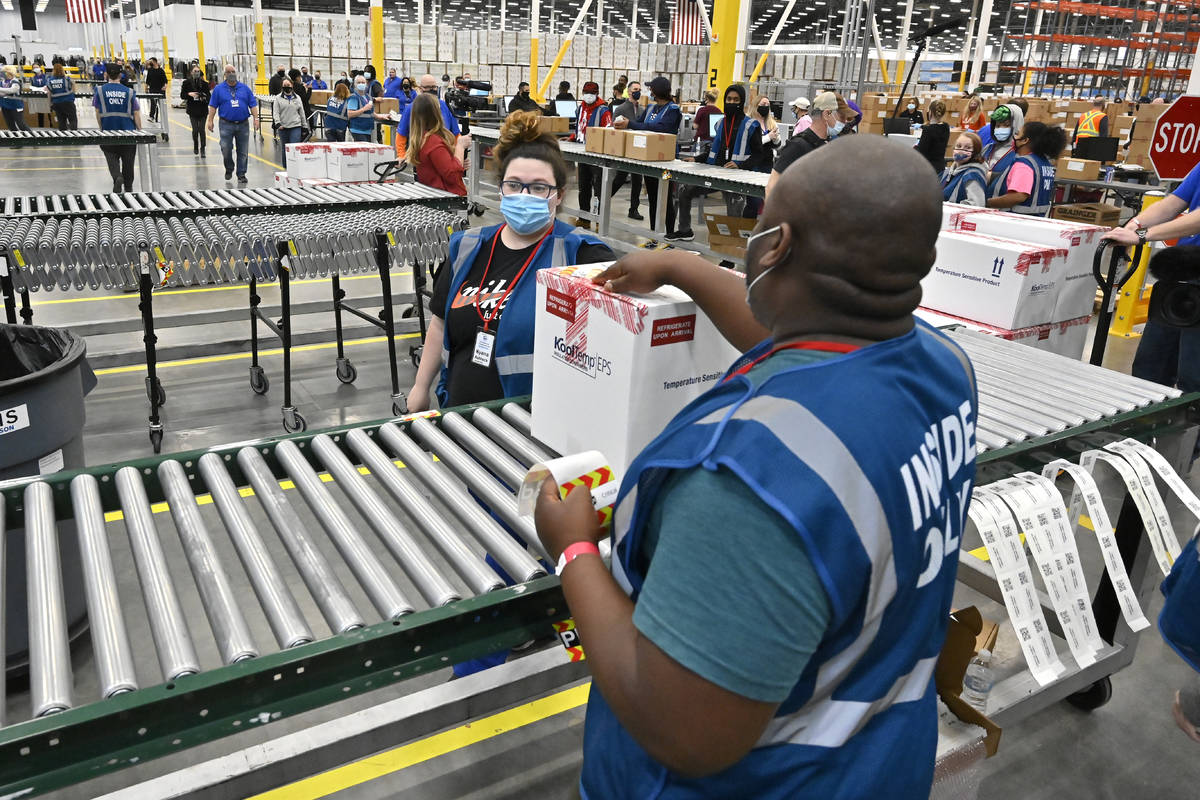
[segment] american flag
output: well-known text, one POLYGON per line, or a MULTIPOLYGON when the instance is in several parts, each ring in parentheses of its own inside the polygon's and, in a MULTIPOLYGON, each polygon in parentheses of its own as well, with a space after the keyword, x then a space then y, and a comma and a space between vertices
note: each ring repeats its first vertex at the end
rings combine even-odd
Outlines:
POLYGON ((698 45, 703 43, 703 25, 699 9, 694 0, 678 0, 675 9, 672 13, 669 36, 669 43, 683 45, 698 45))
POLYGON ((67 21, 75 23, 99 23, 104 22, 104 0, 66 0, 67 8, 67 21))

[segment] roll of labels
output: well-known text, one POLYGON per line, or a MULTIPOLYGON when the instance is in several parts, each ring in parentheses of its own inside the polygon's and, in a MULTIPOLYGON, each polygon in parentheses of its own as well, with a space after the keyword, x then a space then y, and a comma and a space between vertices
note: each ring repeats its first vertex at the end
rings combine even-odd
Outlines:
MULTIPOLYGON (((560 499, 565 500, 572 491, 583 490, 590 492, 598 523, 607 531, 611 528, 614 506, 620 487, 620 482, 609 465, 607 458, 597 451, 588 451, 533 464, 527 473, 518 492, 518 512, 524 516, 533 516, 543 484, 547 480, 553 480, 558 487, 560 499)), ((573 661, 583 661, 586 657, 572 618, 553 623, 555 631, 573 661)), ((602 557, 607 565, 611 558, 611 543, 607 538, 598 543, 602 557)))
POLYGON ((1126 439, 1081 454, 1079 465, 1060 458, 1045 465, 1041 474, 1023 473, 974 489, 968 514, 981 537, 1030 672, 1040 685, 1048 685, 1066 671, 1051 639, 1024 546, 1026 542, 1071 653, 1081 669, 1095 663, 1105 644, 1098 634, 1074 534, 1075 525, 1094 534, 1126 622, 1134 632, 1150 627, 1121 558, 1112 523, 1093 475, 1102 464, 1117 474, 1142 518, 1158 568, 1166 576, 1182 549, 1154 477, 1155 473, 1195 519, 1200 523, 1200 501, 1160 453, 1139 441, 1126 439), (1069 504, 1065 504, 1054 482, 1064 473, 1074 485, 1069 504))

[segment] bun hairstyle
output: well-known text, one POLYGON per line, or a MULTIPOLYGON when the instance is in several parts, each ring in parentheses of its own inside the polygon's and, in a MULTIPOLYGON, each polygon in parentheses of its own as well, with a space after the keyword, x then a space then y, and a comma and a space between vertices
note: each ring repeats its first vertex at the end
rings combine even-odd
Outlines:
POLYGON ((1056 126, 1053 127, 1040 122, 1027 122, 1021 132, 1033 152, 1049 160, 1057 159, 1067 145, 1068 137, 1064 129, 1056 126))
POLYGON ((561 190, 567 184, 567 167, 557 140, 553 135, 539 130, 538 120, 543 116, 538 111, 519 111, 508 114, 501 127, 498 141, 493 150, 501 180, 506 173, 509 163, 516 158, 530 158, 545 162, 551 166, 557 187, 561 190))

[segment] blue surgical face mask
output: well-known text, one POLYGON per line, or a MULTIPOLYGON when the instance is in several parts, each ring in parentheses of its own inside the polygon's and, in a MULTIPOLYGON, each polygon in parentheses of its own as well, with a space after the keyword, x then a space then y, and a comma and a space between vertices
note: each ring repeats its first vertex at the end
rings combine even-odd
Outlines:
POLYGON ((840 134, 845 127, 845 122, 838 120, 834 124, 828 131, 830 135, 830 138, 835 138, 840 134))
POLYGON ((962 162, 967 160, 972 157, 972 152, 969 151, 965 152, 956 150, 953 154, 954 162, 962 162))
MULTIPOLYGON (((774 265, 765 269, 757 276, 748 283, 746 289, 746 295, 747 305, 751 300, 751 294, 753 287, 768 274, 774 270, 778 265, 774 265)), ((745 251, 748 257, 751 242, 760 237, 774 233, 780 230, 780 226, 776 225, 752 235, 746 239, 746 244, 745 251)))
POLYGON ((1001 142, 1005 142, 1009 140, 1012 131, 1011 127, 999 128, 993 127, 993 136, 996 141, 1001 142))
POLYGON ((356 92, 360 94, 365 94, 366 90, 366 84, 356 84, 355 87, 356 92))
POLYGON ((553 218, 549 203, 549 198, 539 198, 525 192, 502 196, 500 210, 507 224, 517 233, 523 235, 533 234, 546 228, 553 218))

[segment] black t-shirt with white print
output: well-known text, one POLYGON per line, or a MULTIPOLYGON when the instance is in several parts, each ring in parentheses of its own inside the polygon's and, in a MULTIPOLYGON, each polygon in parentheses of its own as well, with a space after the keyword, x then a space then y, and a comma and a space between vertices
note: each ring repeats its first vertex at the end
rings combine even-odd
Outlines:
MULTIPOLYGON (((497 241, 490 269, 488 263, 492 239, 483 242, 466 278, 447 313, 447 304, 453 271, 449 264, 442 268, 435 282, 430 307, 433 314, 440 317, 446 314, 444 321, 449 334, 450 343, 447 388, 450 405, 455 406, 501 399, 504 395, 494 356, 488 368, 472 362, 477 331, 483 324, 483 318, 490 317, 526 261, 532 253, 536 244, 517 250, 508 249, 502 240, 497 241), (487 273, 487 284, 481 288, 485 268, 487 273)), ((575 260, 578 265, 616 260, 616 256, 606 245, 583 244, 575 260)), ((494 334, 512 295, 510 293, 488 329, 494 334)), ((532 264, 521 277, 522 282, 535 280, 532 264)), ((428 352, 424 356, 437 358, 437 353, 428 352)), ((548 239, 542 247, 553 246, 548 239)))

